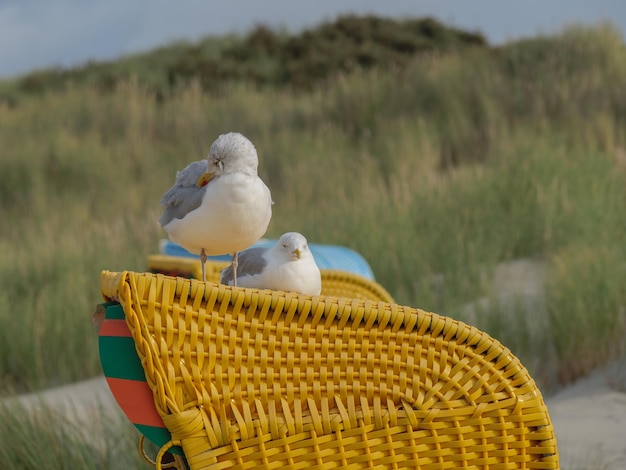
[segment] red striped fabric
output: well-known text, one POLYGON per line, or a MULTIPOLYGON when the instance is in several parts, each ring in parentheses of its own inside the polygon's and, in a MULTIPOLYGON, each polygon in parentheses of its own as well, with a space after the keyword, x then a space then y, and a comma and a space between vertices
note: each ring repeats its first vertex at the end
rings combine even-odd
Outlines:
POLYGON ((165 426, 155 407, 152 392, 146 382, 107 377, 108 384, 116 400, 127 416, 133 423, 137 424, 164 428, 165 426))
POLYGON ((101 327, 100 332, 100 336, 108 336, 127 337, 131 337, 131 333, 127 325, 125 320, 113 319, 105 319, 101 327))

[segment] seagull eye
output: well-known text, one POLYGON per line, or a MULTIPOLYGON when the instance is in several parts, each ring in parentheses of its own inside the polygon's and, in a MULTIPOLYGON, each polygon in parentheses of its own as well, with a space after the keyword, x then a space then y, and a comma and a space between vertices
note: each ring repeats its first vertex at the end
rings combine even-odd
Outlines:
POLYGON ((287 248, 287 244, 283 244, 283 246, 282 244, 283 248, 287 248))

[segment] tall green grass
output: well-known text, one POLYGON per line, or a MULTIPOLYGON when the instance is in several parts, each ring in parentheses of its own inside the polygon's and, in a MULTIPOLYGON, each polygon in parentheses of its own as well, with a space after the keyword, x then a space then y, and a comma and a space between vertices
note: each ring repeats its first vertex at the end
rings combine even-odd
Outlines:
POLYGON ((100 270, 144 270, 146 255, 155 252, 164 233, 157 226, 160 198, 184 164, 204 156, 216 135, 235 129, 250 137, 260 153, 260 174, 267 182, 276 203, 268 237, 296 229, 315 242, 349 245, 367 257, 378 279, 399 302, 472 321, 511 347, 524 363, 537 364, 536 376, 543 377, 541 365, 549 361, 556 377, 565 382, 617 355, 623 344, 626 273, 626 164, 625 159, 626 55, 621 37, 608 27, 569 30, 556 37, 531 39, 492 50, 418 57, 405 68, 340 74, 306 94, 234 83, 210 94, 194 81, 157 97, 145 83, 135 79, 119 83, 112 94, 85 87, 24 99, 0 110, 0 252, 0 389, 34 389, 98 374, 97 340, 91 326, 90 315, 100 298, 98 278, 100 270), (499 262, 530 255, 547 261, 549 268, 545 310, 518 309, 527 321, 508 321, 497 308, 474 319, 463 316, 463 304, 494 294, 489 270, 499 262), (543 325, 539 337, 533 327, 543 325))

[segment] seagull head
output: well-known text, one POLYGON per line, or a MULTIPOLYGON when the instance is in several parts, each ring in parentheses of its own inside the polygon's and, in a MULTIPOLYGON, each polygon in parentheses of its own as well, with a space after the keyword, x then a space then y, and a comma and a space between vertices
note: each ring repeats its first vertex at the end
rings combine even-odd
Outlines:
POLYGON ((295 232, 287 232, 280 237, 277 243, 276 247, 287 259, 295 261, 305 258, 311 255, 311 253, 308 247, 307 241, 305 237, 299 233, 295 232))
POLYGON ((223 174, 238 173, 245 173, 256 177, 258 166, 258 156, 255 147, 250 140, 241 134, 236 132, 229 133, 220 135, 213 143, 210 148, 207 158, 207 173, 218 176, 223 174))

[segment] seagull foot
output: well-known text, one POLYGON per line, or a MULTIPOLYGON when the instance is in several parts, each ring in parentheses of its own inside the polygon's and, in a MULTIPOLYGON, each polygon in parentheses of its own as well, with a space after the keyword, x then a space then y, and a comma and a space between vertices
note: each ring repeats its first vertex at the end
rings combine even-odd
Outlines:
POLYGON ((202 247, 200 254, 201 267, 202 275, 202 281, 206 283, 206 268, 205 263, 206 265, 207 256, 205 251, 202 247))
POLYGON ((235 252, 233 256, 232 264, 233 272, 233 284, 236 288, 237 286, 237 277, 238 257, 238 252, 235 252))

